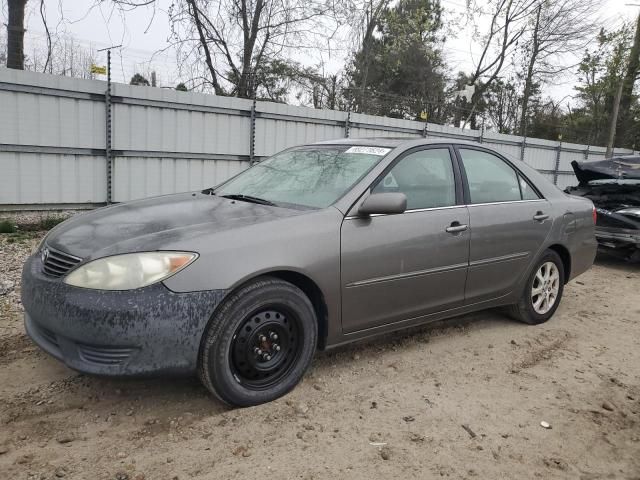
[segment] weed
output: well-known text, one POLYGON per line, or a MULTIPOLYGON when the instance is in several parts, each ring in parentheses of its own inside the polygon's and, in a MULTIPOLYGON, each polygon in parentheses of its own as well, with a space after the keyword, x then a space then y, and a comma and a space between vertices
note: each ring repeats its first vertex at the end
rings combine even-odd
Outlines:
POLYGON ((41 230, 49 230, 65 220, 66 218, 58 216, 46 216, 48 217, 42 219, 39 223, 39 226, 41 230))
POLYGON ((0 221, 0 233, 15 233, 17 230, 17 228, 14 222, 13 222, 9 220, 3 219, 1 220, 0 221))

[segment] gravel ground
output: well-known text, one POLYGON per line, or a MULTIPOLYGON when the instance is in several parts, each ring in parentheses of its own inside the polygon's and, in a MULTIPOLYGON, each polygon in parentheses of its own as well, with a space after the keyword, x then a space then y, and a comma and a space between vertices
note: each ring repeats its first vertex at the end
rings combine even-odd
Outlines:
POLYGON ((20 210, 22 211, 0 212, 0 220, 8 220, 18 225, 34 225, 52 218, 66 218, 83 211, 81 210, 48 210, 26 211, 20 210))
POLYGON ((72 372, 33 346, 22 330, 18 275, 23 261, 38 244, 40 233, 9 239, 0 234, 0 284, 10 291, 0 295, 0 468, 2 479, 184 479, 243 478, 314 479, 449 478, 640 479, 640 268, 603 258, 591 270, 567 286, 563 301, 555 317, 544 325, 532 327, 512 322, 494 310, 460 318, 374 341, 319 354, 302 384, 286 397, 266 405, 236 411, 221 406, 193 378, 120 380, 91 377, 72 372))

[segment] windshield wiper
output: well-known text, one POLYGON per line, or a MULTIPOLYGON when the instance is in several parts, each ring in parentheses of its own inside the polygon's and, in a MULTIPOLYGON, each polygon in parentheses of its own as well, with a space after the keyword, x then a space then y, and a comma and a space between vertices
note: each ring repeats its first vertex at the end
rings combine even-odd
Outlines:
POLYGON ((258 204, 272 206, 276 206, 275 203, 265 199, 248 195, 240 194, 229 194, 220 196, 222 197, 235 200, 239 200, 258 204))

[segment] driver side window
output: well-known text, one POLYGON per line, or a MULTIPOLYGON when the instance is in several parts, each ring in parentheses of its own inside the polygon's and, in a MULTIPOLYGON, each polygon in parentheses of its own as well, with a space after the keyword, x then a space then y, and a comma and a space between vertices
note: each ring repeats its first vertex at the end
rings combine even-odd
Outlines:
POLYGON ((400 160, 373 189, 371 193, 401 192, 407 196, 407 210, 443 207, 455 205, 455 183, 452 163, 448 147, 422 150, 411 153, 400 160))

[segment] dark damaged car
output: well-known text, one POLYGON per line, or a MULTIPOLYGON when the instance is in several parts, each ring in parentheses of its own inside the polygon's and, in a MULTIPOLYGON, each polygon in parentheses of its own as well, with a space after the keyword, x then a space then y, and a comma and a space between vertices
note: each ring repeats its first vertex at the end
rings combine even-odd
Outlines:
POLYGON ((579 182, 577 186, 567 188, 566 192, 571 194, 588 198, 593 202, 597 210, 596 238, 601 249, 624 257, 632 261, 640 262, 640 156, 619 156, 607 160, 592 162, 572 162, 572 166, 579 182))

